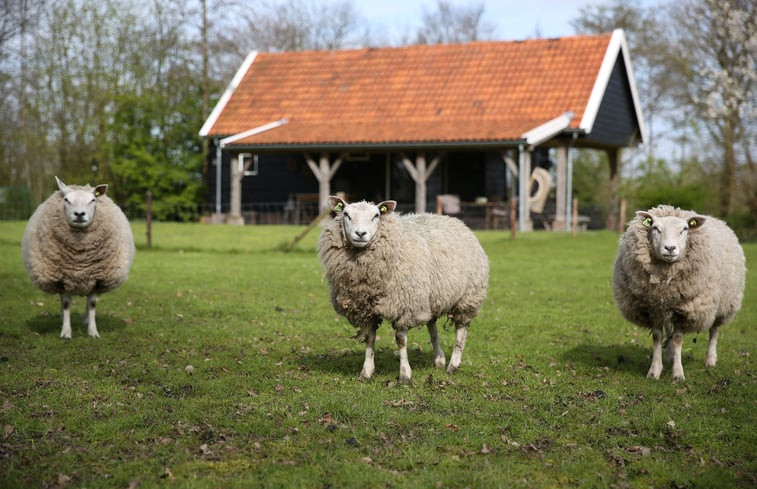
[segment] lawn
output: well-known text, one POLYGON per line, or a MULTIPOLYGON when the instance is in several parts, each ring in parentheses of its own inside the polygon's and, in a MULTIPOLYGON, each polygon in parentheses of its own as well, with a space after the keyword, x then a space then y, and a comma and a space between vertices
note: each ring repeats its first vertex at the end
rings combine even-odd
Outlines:
MULTIPOLYGON (((364 351, 351 326, 333 312, 315 250, 316 230, 286 254, 278 249, 304 228, 264 226, 237 227, 158 223, 153 228, 153 249, 145 249, 145 225, 134 223, 138 252, 128 283, 101 298, 98 308, 99 340, 87 337, 85 327, 77 322, 72 341, 61 340, 59 299, 32 288, 19 255, 24 222, 1 222, 0 231, 0 487, 226 488, 271 487, 548 488, 552 487, 681 488, 757 487, 757 382, 752 355, 757 353, 757 276, 750 272, 743 307, 734 322, 721 330, 718 367, 705 370, 706 334, 684 338, 685 383, 672 381, 668 364, 659 382, 645 378, 651 355, 650 334, 623 321, 614 304, 609 284, 618 236, 607 232, 570 235, 541 233, 521 234, 512 242, 506 232, 478 232, 491 263, 490 291, 482 312, 471 327, 461 369, 453 376, 435 368, 425 328, 409 333, 413 385, 397 385, 398 362, 390 327, 383 324, 376 345, 376 374, 370 382, 358 381, 364 351)), ((455 334, 450 326, 439 332, 448 356, 455 334)), ((757 263, 757 244, 744 244, 748 264, 757 263)), ((73 304, 76 321, 85 309, 81 297, 73 304)))

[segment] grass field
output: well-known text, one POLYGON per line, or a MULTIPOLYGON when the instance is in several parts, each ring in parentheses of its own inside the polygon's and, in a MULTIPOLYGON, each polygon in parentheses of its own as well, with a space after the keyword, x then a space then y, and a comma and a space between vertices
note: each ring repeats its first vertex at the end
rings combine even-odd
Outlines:
MULTIPOLYGON (((672 382, 668 364, 659 382, 645 378, 652 348, 649 334, 623 321, 615 307, 609 285, 618 236, 610 233, 559 234, 531 233, 510 241, 504 232, 477 233, 492 262, 489 294, 481 314, 472 324, 461 370, 452 376, 435 368, 425 327, 409 334, 413 385, 397 385, 398 361, 390 326, 379 329, 374 380, 358 381, 364 351, 349 323, 334 314, 315 252, 316 230, 287 255, 277 249, 301 231, 299 227, 236 227, 156 223, 152 249, 146 249, 144 224, 133 224, 139 250, 128 283, 102 297, 98 307, 99 341, 88 337, 84 325, 76 324, 72 341, 60 340, 60 302, 32 288, 19 255, 23 222, 1 222, 0 235, 0 487, 227 488, 270 487, 556 488, 571 487, 658 488, 757 487, 757 380, 752 355, 757 353, 757 275, 749 273, 744 306, 734 322, 721 330, 718 367, 705 370, 706 334, 684 338, 685 382, 672 382)), ((748 264, 757 263, 757 244, 745 244, 748 264)), ((448 328, 440 332, 448 357, 454 333, 448 328)), ((81 298, 73 304, 77 321, 85 306, 81 298)))

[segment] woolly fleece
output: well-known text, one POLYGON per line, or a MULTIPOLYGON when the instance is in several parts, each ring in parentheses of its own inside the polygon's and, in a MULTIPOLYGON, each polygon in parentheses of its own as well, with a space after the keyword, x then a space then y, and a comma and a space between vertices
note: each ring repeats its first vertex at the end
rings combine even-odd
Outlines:
MULTIPOLYGON (((687 239, 687 248, 683 257, 674 263, 667 263, 656 258, 650 246, 650 228, 643 226, 642 219, 637 216, 630 223, 621 240, 615 264, 612 285, 617 307, 627 320, 637 325, 649 328, 660 327, 670 332, 674 327, 684 332, 700 332, 730 322, 740 308, 743 296, 746 269, 743 251, 733 231, 721 220, 708 216, 700 228, 690 230, 687 239)), ((675 216, 687 220, 698 214, 664 204, 647 211, 656 217, 675 216)))
MULTIPOLYGON (((33 284, 45 292, 53 294, 83 295, 100 294, 114 289, 127 280, 135 252, 135 248, 131 228, 126 217, 118 206, 106 195, 98 196, 92 224, 82 229, 74 228, 69 225, 64 212, 63 192, 56 191, 36 209, 26 226, 22 244, 23 261, 33 284)), ((89 185, 83 187, 70 185, 73 190, 94 191, 89 185)))
POLYGON ((360 249, 352 247, 343 234, 341 215, 336 216, 325 228, 318 241, 319 256, 331 289, 331 302, 336 312, 345 317, 356 327, 365 328, 378 325, 385 318, 398 330, 405 330, 423 324, 447 314, 457 326, 467 326, 479 311, 486 294, 489 270, 488 259, 474 234, 459 220, 452 217, 429 214, 398 215, 394 213, 382 215, 375 238, 368 247, 360 249))

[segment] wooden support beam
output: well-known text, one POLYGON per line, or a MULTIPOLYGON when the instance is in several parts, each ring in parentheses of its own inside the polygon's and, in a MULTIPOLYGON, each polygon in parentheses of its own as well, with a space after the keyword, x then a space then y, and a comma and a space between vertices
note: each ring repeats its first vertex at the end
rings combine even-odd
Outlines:
POLYGON ((243 176, 243 170, 240 168, 239 153, 233 154, 230 160, 230 211, 227 220, 227 224, 240 225, 244 225, 244 220, 241 211, 242 190, 241 183, 243 176))
POLYGON ((321 153, 318 165, 308 153, 304 155, 308 165, 319 183, 319 212, 323 212, 328 209, 328 199, 331 193, 330 186, 330 182, 344 160, 344 154, 342 154, 331 164, 328 153, 321 153))
POLYGON ((519 231, 531 231, 533 227, 532 221, 530 215, 530 186, 531 164, 531 152, 525 147, 522 144, 519 148, 519 194, 518 198, 519 206, 519 214, 518 219, 519 231))
POLYGON ((440 162, 443 155, 443 152, 437 156, 427 166, 426 158, 424 153, 417 153, 415 164, 404 154, 400 155, 402 163, 415 183, 415 209, 416 213, 422 213, 426 212, 426 207, 427 193, 426 182, 440 162))
POLYGON ((568 194, 567 184, 568 158, 568 147, 566 143, 557 147, 556 182, 556 206, 555 219, 551 228, 556 231, 563 231, 567 229, 567 222, 569 222, 569 202, 571 198, 568 194))

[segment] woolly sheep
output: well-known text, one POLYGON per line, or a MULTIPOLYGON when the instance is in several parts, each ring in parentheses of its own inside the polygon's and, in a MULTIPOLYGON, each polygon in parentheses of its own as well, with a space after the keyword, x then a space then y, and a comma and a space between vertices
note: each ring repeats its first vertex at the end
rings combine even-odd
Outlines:
POLYGON ((384 318, 394 327, 400 360, 399 381, 410 382, 412 373, 407 354, 407 333, 408 329, 426 323, 434 353, 436 367, 445 368, 445 355, 440 347, 436 323, 437 319, 446 317, 452 320, 456 328, 456 340, 447 371, 451 373, 459 368, 470 322, 478 313, 485 297, 488 283, 488 259, 474 234, 459 220, 451 217, 431 214, 410 214, 400 216, 394 213, 396 202, 390 200, 375 204, 363 201, 349 204, 333 195, 329 202, 336 216, 324 229, 318 241, 319 256, 330 286, 331 302, 335 310, 359 330, 366 343, 365 359, 360 375, 360 379, 369 379, 374 373, 374 344, 377 330, 384 318))
POLYGON ((685 380, 681 359, 683 333, 709 331, 709 343, 704 366, 711 367, 716 365, 718 328, 730 322, 740 308, 745 284, 745 258, 736 236, 722 220, 666 205, 661 205, 646 212, 638 211, 621 239, 615 264, 612 285, 617 306, 624 317, 634 324, 651 329, 653 341, 652 361, 647 377, 658 379, 662 371, 662 342, 664 333, 667 343, 665 360, 672 361, 672 375, 674 379, 685 380))
POLYGON ((126 281, 135 253, 133 235, 126 217, 120 209, 106 194, 108 186, 104 184, 96 186, 68 186, 56 177, 59 189, 38 207, 27 223, 22 244, 22 252, 24 263, 33 284, 45 292, 60 295, 63 321, 60 337, 69 340, 72 335, 70 316, 71 295, 87 296, 87 305, 85 319, 90 337, 99 338, 95 317, 95 309, 98 295, 114 289, 126 281))

